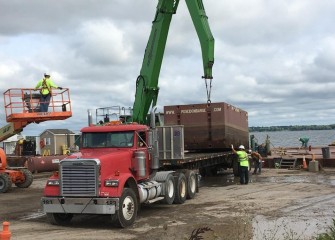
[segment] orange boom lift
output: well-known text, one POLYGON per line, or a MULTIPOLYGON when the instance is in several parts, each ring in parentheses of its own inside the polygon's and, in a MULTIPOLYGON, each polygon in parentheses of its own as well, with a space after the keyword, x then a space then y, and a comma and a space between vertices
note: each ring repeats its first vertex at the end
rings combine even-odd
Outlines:
MULTIPOLYGON (((48 112, 40 112, 40 94, 33 89, 27 89, 13 88, 4 92, 4 100, 6 119, 8 124, 0 129, 0 142, 5 140, 10 137, 21 132, 29 123, 38 123, 53 120, 64 120, 72 116, 72 112, 69 89, 65 88, 61 90, 55 88, 52 92, 48 112)), ((10 168, 7 164, 5 152, 0 147, 0 193, 7 192, 11 187, 13 182, 17 187, 26 188, 30 186, 33 180, 33 176, 29 170, 23 167, 10 168)))

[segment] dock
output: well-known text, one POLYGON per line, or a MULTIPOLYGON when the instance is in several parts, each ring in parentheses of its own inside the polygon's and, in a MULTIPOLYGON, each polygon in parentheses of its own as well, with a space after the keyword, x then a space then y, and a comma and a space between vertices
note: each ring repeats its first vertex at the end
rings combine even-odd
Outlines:
POLYGON ((335 168, 335 146, 327 146, 323 147, 319 146, 320 147, 300 148, 289 147, 285 148, 271 148, 271 151, 265 156, 263 156, 264 167, 274 168, 277 167, 278 169, 278 163, 282 162, 284 164, 279 168, 299 168, 303 166, 304 158, 308 167, 310 161, 318 161, 320 167, 328 167, 335 168))

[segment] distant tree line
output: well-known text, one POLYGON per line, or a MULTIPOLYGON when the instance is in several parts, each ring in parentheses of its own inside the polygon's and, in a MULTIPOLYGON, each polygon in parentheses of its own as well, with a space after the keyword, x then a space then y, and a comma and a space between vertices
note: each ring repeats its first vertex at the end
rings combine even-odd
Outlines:
POLYGON ((294 131, 313 130, 334 130, 335 128, 335 124, 330 124, 332 125, 303 125, 279 126, 261 127, 249 127, 249 132, 258 132, 277 131, 294 131))

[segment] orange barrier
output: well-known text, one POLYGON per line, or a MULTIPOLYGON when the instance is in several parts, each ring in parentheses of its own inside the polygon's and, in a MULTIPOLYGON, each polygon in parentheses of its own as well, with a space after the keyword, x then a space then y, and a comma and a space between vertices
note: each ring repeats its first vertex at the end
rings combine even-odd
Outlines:
POLYGON ((0 232, 0 240, 10 240, 11 236, 11 232, 9 231, 9 227, 10 223, 8 222, 3 222, 3 231, 0 232))
POLYGON ((306 160, 304 155, 303 157, 303 169, 307 169, 307 165, 306 160))

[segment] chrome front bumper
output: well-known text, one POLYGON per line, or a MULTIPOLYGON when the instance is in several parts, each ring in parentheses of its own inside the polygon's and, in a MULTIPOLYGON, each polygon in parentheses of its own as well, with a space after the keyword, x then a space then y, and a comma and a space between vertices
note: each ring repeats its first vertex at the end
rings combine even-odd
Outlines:
POLYGON ((85 214, 114 214, 118 210, 119 202, 119 198, 77 198, 55 197, 42 197, 41 202, 43 209, 44 213, 62 213, 85 214))

